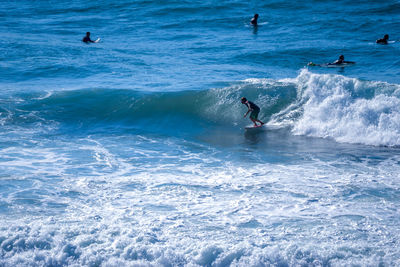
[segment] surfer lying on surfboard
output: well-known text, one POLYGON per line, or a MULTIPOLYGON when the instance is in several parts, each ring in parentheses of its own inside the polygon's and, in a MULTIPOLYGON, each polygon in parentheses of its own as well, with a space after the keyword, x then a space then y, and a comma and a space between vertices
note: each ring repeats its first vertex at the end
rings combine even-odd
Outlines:
POLYGON ((376 39, 376 43, 379 44, 388 44, 389 36, 390 35, 386 34, 383 36, 385 37, 377 40, 376 39))
POLYGON ((351 61, 345 61, 344 59, 344 55, 340 55, 338 60, 335 61, 331 63, 321 64, 316 64, 312 62, 309 62, 308 65, 311 66, 342 66, 348 64, 355 64, 355 62, 351 61))
POLYGON ((247 111, 244 116, 245 118, 250 111, 250 119, 254 124, 255 127, 258 126, 257 123, 258 121, 260 124, 260 126, 264 124, 265 123, 259 120, 258 119, 258 115, 260 111, 260 109, 257 105, 250 101, 249 101, 244 97, 241 98, 241 103, 247 106, 248 107, 248 111, 247 111))

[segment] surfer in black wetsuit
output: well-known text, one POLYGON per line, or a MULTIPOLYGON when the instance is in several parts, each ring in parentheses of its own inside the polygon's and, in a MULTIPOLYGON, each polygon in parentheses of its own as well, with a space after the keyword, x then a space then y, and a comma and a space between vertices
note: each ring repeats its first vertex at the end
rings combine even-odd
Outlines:
POLYGON ((250 117, 251 120, 254 124, 254 126, 258 126, 256 122, 260 122, 260 126, 264 124, 265 123, 259 120, 258 119, 258 115, 260 111, 260 109, 257 105, 250 101, 249 101, 244 97, 241 98, 241 103, 247 106, 248 107, 248 111, 245 113, 244 117, 246 117, 249 112, 251 112, 250 117))
POLYGON ((355 64, 355 62, 350 61, 346 61, 344 60, 344 56, 342 55, 340 55, 338 60, 337 60, 332 63, 328 63, 328 65, 334 65, 349 64, 355 64))
POLYGON ((335 61, 331 63, 320 64, 312 63, 314 62, 310 62, 306 65, 311 66, 318 66, 322 67, 331 66, 335 66, 335 65, 339 66, 347 64, 354 64, 357 62, 349 61, 345 61, 343 55, 340 55, 338 60, 335 61))
POLYGON ((252 18, 250 23, 254 26, 258 26, 258 20, 257 22, 259 15, 257 14, 255 14, 253 18, 252 18))
POLYGON ((379 44, 388 44, 389 36, 390 35, 386 34, 383 36, 385 37, 377 40, 376 39, 376 43, 379 44))
POLYGON ((90 32, 88 32, 87 31, 86 36, 81 40, 86 43, 92 42, 90 43, 95 43, 95 41, 91 40, 90 36, 90 32))

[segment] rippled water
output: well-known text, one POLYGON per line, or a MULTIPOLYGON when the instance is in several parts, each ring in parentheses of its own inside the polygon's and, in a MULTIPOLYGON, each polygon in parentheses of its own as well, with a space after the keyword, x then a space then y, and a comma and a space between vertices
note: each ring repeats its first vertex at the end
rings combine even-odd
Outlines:
POLYGON ((400 3, 396 1, 310 1, 306 2, 274 1, 259 2, 253 1, 100 1, 84 3, 80 1, 3 1, 0 6, 0 178, 0 266, 7 266, 306 266, 399 266, 400 129, 399 30, 398 24, 400 3), (242 117, 246 110, 239 100, 244 95, 261 107, 260 118, 268 123, 264 131, 246 132, 243 128, 251 122, 242 117), (340 54, 357 64, 339 68, 307 67, 308 62, 324 63, 336 60, 340 54), (100 43, 86 44, 80 42, 86 31, 91 31, 93 39, 101 38, 100 43), (374 42, 385 34, 391 35, 389 45, 379 45, 374 42), (248 24, 254 13, 260 13, 259 26, 255 28, 248 24))

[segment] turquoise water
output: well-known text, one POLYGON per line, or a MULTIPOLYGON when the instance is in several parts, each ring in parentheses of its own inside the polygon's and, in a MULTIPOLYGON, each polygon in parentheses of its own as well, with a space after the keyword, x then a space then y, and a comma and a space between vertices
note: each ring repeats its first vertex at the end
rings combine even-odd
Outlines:
POLYGON ((305 3, 288 1, 100 1, 84 3, 80 1, 2 1, 0 9, 0 184, 0 266, 334 266, 399 266, 400 150, 400 36, 398 24, 400 3, 396 1, 309 1, 305 3), (242 116, 247 109, 239 101, 243 95, 261 107, 260 118, 268 123, 264 131, 252 133, 243 129, 252 122, 242 116), (357 64, 339 68, 307 67, 308 62, 323 63, 332 62, 341 54, 357 64), (102 38, 99 43, 85 44, 80 41, 89 30, 93 39, 102 38), (385 34, 390 34, 390 44, 381 46, 374 42, 385 34), (254 13, 260 14, 258 28, 248 24, 254 13))

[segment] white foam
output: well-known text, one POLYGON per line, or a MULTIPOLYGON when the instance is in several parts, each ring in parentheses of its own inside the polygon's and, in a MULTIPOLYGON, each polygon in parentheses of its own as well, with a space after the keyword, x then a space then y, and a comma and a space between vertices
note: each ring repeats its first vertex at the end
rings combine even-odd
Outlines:
MULTIPOLYGON (((368 164, 368 155, 362 161, 341 159, 319 160, 309 156, 298 165, 298 161, 271 163, 258 158, 261 154, 256 148, 242 147, 238 149, 220 148, 198 142, 169 137, 95 134, 84 138, 59 137, 26 141, 26 145, 10 146, 1 150, 2 158, 0 168, 7 177, 2 177, 0 208, 7 207, 9 212, 0 213, 0 265, 13 266, 63 266, 258 266, 279 265, 283 266, 322 265, 334 266, 379 264, 393 266, 400 265, 398 216, 399 196, 399 157, 390 154, 388 159, 368 164), (38 201, 32 204, 25 201, 38 201)), ((334 93, 305 85, 299 88, 299 102, 322 111, 319 103, 333 95, 339 104, 355 102, 340 85, 334 93)), ((306 73, 298 77, 307 82, 313 74, 306 73)), ((236 95, 228 100, 237 103, 236 95)), ((324 79, 317 75, 315 79, 324 79)))
MULTIPOLYGON (((74 197, 60 197, 69 204, 65 212, 51 216, 32 215, 18 218, 4 218, 0 224, 0 265, 98 265, 112 266, 153 265, 227 266, 286 265, 367 265, 379 262, 389 265, 398 265, 399 247, 391 244, 400 238, 395 215, 397 200, 388 196, 376 196, 368 192, 381 187, 388 192, 398 186, 398 181, 386 173, 388 165, 395 172, 391 163, 383 162, 377 166, 375 171, 364 166, 347 169, 338 168, 331 163, 293 165, 259 164, 248 165, 237 163, 223 162, 217 167, 200 164, 200 160, 183 166, 179 163, 162 166, 156 169, 147 168, 123 161, 122 165, 118 164, 119 157, 98 142, 87 141, 96 147, 86 146, 84 150, 93 151, 93 164, 99 164, 96 153, 106 153, 115 172, 103 175, 99 174, 80 177, 65 177, 61 187, 65 190, 79 190, 81 195, 74 197), (139 173, 123 176, 118 168, 142 169, 139 173), (364 181, 378 177, 384 178, 375 185, 364 181), (377 200, 385 200, 384 206, 377 200), (138 186, 127 187, 130 183, 138 186), (355 185, 359 189, 352 191, 355 185)), ((109 164, 100 160, 101 164, 108 168, 109 164)), ((208 155, 210 161, 213 155, 208 155)))
POLYGON ((36 98, 31 98, 34 100, 43 100, 48 98, 52 96, 53 94, 53 92, 51 91, 47 91, 45 94, 36 98))
POLYGON ((293 128, 293 134, 327 138, 332 138, 340 142, 357 143, 372 145, 400 146, 400 100, 399 95, 400 89, 399 85, 392 85, 384 83, 362 81, 353 78, 349 78, 339 75, 316 74, 303 69, 295 81, 298 88, 298 101, 274 117, 271 124, 292 122, 293 128), (291 114, 302 114, 299 118, 291 114))

